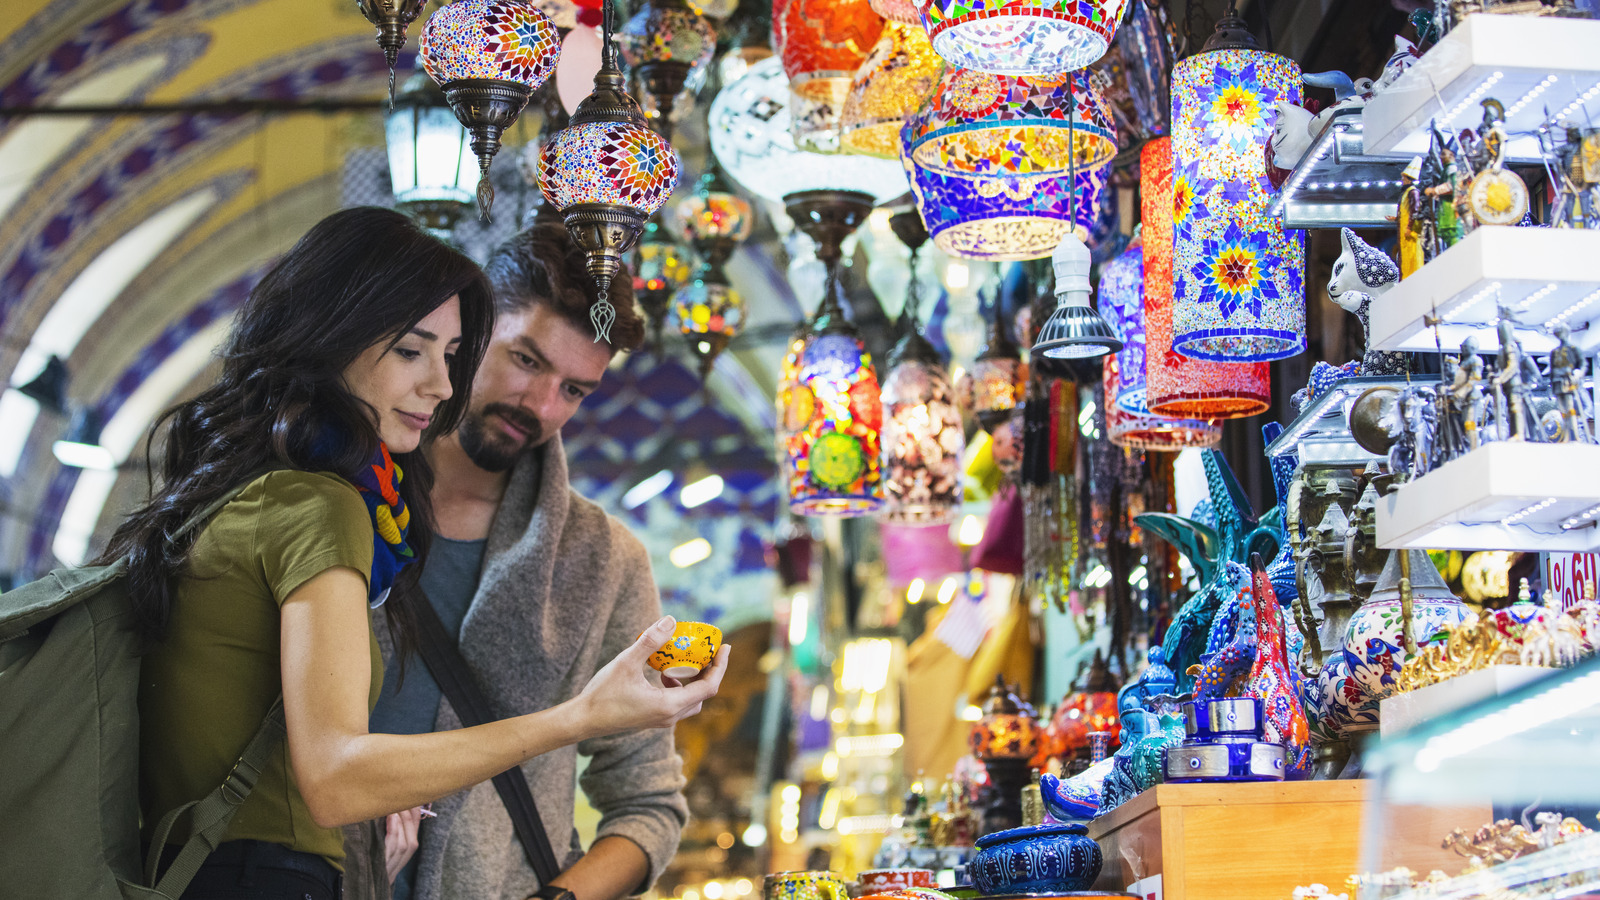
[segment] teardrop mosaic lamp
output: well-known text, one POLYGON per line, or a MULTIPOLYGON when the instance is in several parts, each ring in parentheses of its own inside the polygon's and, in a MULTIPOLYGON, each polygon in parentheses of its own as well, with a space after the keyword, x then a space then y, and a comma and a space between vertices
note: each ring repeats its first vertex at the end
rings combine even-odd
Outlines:
POLYGON ((743 328, 747 304, 727 278, 723 266, 738 244, 747 238, 753 226, 753 212, 749 203, 733 193, 715 169, 702 178, 694 195, 679 205, 678 211, 692 245, 703 261, 693 280, 685 284, 674 296, 674 309, 680 331, 699 360, 702 379, 708 378, 717 357, 743 328))
POLYGON ((1097 168, 1110 161, 1117 152, 1116 133, 1108 105, 1084 72, 1028 76, 1008 76, 952 67, 941 77, 928 109, 908 120, 907 150, 918 165, 945 175, 1029 177, 1097 168))
POLYGON ((1268 363, 1228 363, 1197 360, 1179 354, 1172 348, 1174 206, 1192 198, 1176 196, 1170 138, 1162 137, 1148 142, 1141 151, 1141 199, 1144 277, 1144 315, 1146 350, 1146 403, 1152 413, 1182 418, 1217 419, 1254 416, 1270 407, 1270 372, 1268 363))
POLYGON ((819 101, 842 101, 852 77, 880 38, 885 22, 866 0, 774 0, 772 17, 775 48, 780 56, 792 90, 801 97, 819 101))
POLYGON ((1114 445, 1139 450, 1176 451, 1192 447, 1197 448, 1213 447, 1219 445, 1222 435, 1221 423, 1196 420, 1176 419, 1131 412, 1108 399, 1123 392, 1118 377, 1119 367, 1117 354, 1106 357, 1104 365, 1104 384, 1107 401, 1105 408, 1108 438, 1114 445))
POLYGON ((1303 231, 1283 231, 1280 220, 1266 212, 1275 191, 1266 178, 1265 151, 1273 135, 1276 102, 1300 103, 1302 72, 1292 60, 1261 50, 1231 7, 1201 51, 1175 66, 1172 81, 1175 219, 1173 344, 1177 351, 1191 358, 1219 361, 1269 361, 1297 355, 1306 349, 1303 231))
POLYGON ((897 159, 900 151, 899 132, 907 117, 923 108, 943 73, 944 66, 920 27, 890 22, 868 58, 854 76, 844 105, 840 127, 841 150, 889 159, 897 159))
POLYGON ((640 87, 655 100, 655 114, 649 122, 666 139, 671 139, 672 115, 676 99, 693 72, 709 65, 716 48, 716 35, 709 21, 684 0, 649 0, 624 26, 619 36, 623 60, 639 80, 640 87))
POLYGON ((929 0, 922 9, 923 23, 938 53, 954 66, 1009 75, 1046 74, 1079 70, 1100 59, 1106 52, 1128 0, 929 0))
POLYGON ((611 40, 609 3, 605 11, 603 55, 594 90, 580 103, 568 126, 540 151, 540 187, 547 202, 562 214, 566 227, 585 253, 588 271, 596 282, 599 299, 589 310, 597 341, 607 341, 616 312, 608 297, 610 282, 619 270, 623 254, 634 245, 648 218, 666 202, 676 185, 681 168, 675 151, 661 136, 647 127, 639 104, 625 91, 625 80, 617 64, 616 44, 611 40))
POLYGON ((440 86, 459 122, 472 134, 472 147, 481 168, 477 196, 481 219, 488 222, 495 195, 488 177, 490 164, 501 146, 501 134, 515 122, 531 95, 549 78, 559 58, 560 39, 556 28, 544 14, 525 0, 458 0, 433 12, 424 27, 420 42, 420 56, 426 71, 440 86))

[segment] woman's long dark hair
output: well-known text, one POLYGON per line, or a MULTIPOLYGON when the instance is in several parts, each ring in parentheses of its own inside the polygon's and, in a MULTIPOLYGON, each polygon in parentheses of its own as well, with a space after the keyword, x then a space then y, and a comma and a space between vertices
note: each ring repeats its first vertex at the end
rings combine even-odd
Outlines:
MULTIPOLYGON (((147 447, 164 438, 159 488, 151 471, 153 497, 115 532, 99 563, 127 558, 130 591, 142 636, 154 642, 164 638, 171 613, 175 578, 184 572, 196 534, 177 535, 184 523, 235 487, 273 469, 331 471, 351 479, 376 451, 379 441, 371 408, 347 391, 342 374, 368 347, 393 343, 453 295, 460 298, 462 340, 449 372, 453 395, 438 407, 419 450, 394 457, 406 474, 398 488, 412 514, 408 540, 419 560, 402 571, 397 587, 408 587, 417 577, 432 541, 434 523, 429 492, 434 478, 422 451, 430 438, 454 430, 468 405, 472 379, 485 351, 494 322, 491 287, 477 264, 395 211, 364 206, 337 212, 320 221, 265 275, 240 310, 222 355, 223 372, 216 384, 197 397, 169 409, 152 425, 147 447)), ((402 650, 410 647, 414 633, 409 590, 396 589, 384 607, 402 650)))

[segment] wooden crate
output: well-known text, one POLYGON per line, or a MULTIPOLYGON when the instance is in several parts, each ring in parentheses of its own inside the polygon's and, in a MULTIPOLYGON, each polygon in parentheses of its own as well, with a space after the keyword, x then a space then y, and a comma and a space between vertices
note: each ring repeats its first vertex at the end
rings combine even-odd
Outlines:
MULTIPOLYGON (((1360 781, 1307 781, 1221 784, 1163 784, 1145 792, 1090 825, 1089 834, 1100 843, 1106 861, 1096 888, 1120 890, 1159 875, 1162 900, 1290 900, 1294 887, 1319 882, 1338 890, 1348 876, 1361 870, 1360 847, 1366 785, 1360 781)), ((1464 861, 1439 847, 1440 839, 1456 826, 1475 828, 1491 820, 1489 804, 1467 808, 1413 808, 1390 827, 1392 838, 1383 855, 1424 873, 1438 867, 1454 875, 1464 861)))

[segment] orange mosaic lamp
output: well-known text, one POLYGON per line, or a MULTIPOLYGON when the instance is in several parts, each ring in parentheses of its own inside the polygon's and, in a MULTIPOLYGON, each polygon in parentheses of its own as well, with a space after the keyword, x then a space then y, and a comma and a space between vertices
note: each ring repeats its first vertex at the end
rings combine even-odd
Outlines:
POLYGON ((880 38, 885 22, 867 0, 775 0, 773 10, 774 36, 791 88, 798 97, 810 100, 842 102, 852 77, 866 59, 880 38))
POLYGON ((1266 411, 1270 405, 1270 371, 1266 362, 1234 363, 1203 361, 1184 356, 1173 350, 1173 263, 1174 207, 1189 195, 1179 196, 1174 184, 1171 139, 1163 136, 1146 144, 1141 152, 1141 197, 1144 279, 1144 318, 1146 342, 1146 405, 1152 414, 1191 419, 1218 419, 1248 417, 1266 411))
POLYGON ((887 24, 877 45, 855 75, 845 101, 840 128, 842 151, 897 160, 900 152, 899 130, 908 117, 925 106, 944 71, 944 62, 934 51, 921 27, 891 22, 887 24))

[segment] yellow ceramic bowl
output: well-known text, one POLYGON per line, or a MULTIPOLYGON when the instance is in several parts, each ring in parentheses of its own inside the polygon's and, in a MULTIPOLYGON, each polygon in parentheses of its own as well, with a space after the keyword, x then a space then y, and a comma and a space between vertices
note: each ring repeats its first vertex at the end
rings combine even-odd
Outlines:
POLYGON ((678 679, 692 678, 712 662, 723 639, 720 630, 712 625, 696 622, 677 622, 673 637, 647 659, 650 665, 667 676, 678 679))

